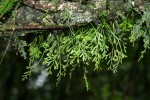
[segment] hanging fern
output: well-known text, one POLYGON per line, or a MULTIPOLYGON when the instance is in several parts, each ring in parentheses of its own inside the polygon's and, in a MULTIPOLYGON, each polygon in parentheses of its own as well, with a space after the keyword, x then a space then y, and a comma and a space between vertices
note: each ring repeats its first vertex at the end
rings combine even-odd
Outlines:
MULTIPOLYGON (((125 11, 124 13, 117 11, 113 18, 109 17, 112 12, 103 11, 99 12, 100 24, 96 25, 92 23, 86 27, 81 27, 77 29, 73 29, 71 28, 66 31, 57 31, 56 29, 54 33, 58 32, 61 34, 53 34, 53 33, 36 36, 32 42, 28 44, 29 50, 28 49, 29 57, 29 65, 26 67, 27 71, 23 74, 22 79, 23 80, 27 79, 33 73, 39 71, 39 65, 44 65, 45 71, 46 69, 49 75, 57 73, 57 84, 62 78, 68 74, 71 76, 72 72, 76 69, 76 67, 82 66, 84 71, 83 76, 86 84, 87 90, 89 87, 87 79, 86 74, 88 74, 88 67, 92 67, 93 71, 103 69, 103 63, 105 63, 108 69, 113 71, 115 73, 117 70, 117 68, 127 56, 126 53, 126 45, 128 40, 133 43, 137 41, 139 38, 143 38, 143 43, 144 49, 142 53, 143 54, 150 49, 150 26, 149 28, 150 22, 150 5, 143 6, 144 11, 140 12, 136 11, 134 7, 131 4, 131 0, 125 5, 125 11)), ((1 2, 0 9, 0 15, 5 14, 12 9, 13 6, 16 1, 14 0, 8 0, 1 2)), ((13 45, 25 59, 27 54, 23 48, 27 45, 25 41, 20 40, 20 39, 16 37, 13 45)), ((70 13, 66 9, 66 11, 60 13, 60 17, 64 22, 71 19, 70 13)), ((85 16, 81 17, 77 15, 76 19, 85 19, 85 16)), ((38 33, 38 30, 33 33, 38 33)))

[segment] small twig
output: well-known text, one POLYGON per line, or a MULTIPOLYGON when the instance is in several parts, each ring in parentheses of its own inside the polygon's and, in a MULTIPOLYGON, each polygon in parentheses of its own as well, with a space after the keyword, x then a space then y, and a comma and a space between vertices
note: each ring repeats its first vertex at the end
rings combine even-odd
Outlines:
MULTIPOLYGON (((13 17, 14 19, 13 26, 12 33, 9 40, 6 48, 3 54, 1 59, 0 60, 0 66, 2 64, 4 57, 6 54, 9 48, 11 41, 11 40, 13 36, 13 34, 15 30, 15 21, 16 23, 15 17, 13 17)), ((17 8, 19 6, 16 6, 16 10, 17 8)), ((16 16, 16 11, 15 14, 16 16)))
POLYGON ((6 48, 4 52, 0 61, 0 66, 2 64, 4 56, 5 56, 10 45, 11 39, 13 35, 13 31, 9 40, 6 48))
POLYGON ((26 31, 31 30, 54 30, 65 29, 71 27, 75 28, 79 28, 79 27, 87 25, 88 24, 82 24, 80 25, 65 26, 61 25, 63 26, 58 25, 60 26, 51 25, 53 26, 46 26, 36 25, 32 25, 20 27, 17 27, 16 25, 15 29, 11 29, 7 27, 8 28, 3 28, 3 31, 15 31, 28 30, 26 31))

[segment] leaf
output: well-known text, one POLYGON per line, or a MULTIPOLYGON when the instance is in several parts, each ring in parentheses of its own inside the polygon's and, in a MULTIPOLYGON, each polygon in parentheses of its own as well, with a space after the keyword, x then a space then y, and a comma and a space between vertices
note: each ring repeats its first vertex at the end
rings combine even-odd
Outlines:
POLYGON ((4 0, 6 1, 1 1, 0 4, 0 15, 2 15, 6 13, 11 10, 16 1, 17 0, 4 0))

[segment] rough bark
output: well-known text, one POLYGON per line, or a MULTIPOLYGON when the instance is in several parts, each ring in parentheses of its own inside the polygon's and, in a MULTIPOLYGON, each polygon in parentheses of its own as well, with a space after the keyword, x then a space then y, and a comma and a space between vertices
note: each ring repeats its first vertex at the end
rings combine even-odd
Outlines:
MULTIPOLYGON (((103 12, 104 11, 109 11, 110 15, 111 16, 112 16, 119 13, 123 14, 125 9, 124 8, 124 7, 126 4, 127 3, 122 0, 116 0, 118 1, 110 0, 88 0, 87 4, 83 4, 80 2, 73 2, 65 1, 61 0, 61 1, 56 3, 50 2, 48 1, 50 0, 27 0, 24 5, 23 5, 17 9, 15 18, 8 19, 8 21, 4 23, 1 23, 1 30, 0 35, 5 34, 6 34, 6 31, 11 31, 30 30, 39 30, 56 29, 60 29, 68 27, 72 27, 84 25, 88 23, 96 21, 96 20, 98 17, 99 13, 103 12)), ((143 5, 147 2, 139 0, 135 0, 131 6, 134 6, 138 11, 143 9, 143 5)))

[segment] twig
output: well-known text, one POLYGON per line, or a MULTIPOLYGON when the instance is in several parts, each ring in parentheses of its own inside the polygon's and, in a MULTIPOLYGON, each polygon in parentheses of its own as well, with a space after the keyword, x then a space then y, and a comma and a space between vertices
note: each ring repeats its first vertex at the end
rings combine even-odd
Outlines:
POLYGON ((7 28, 9 27, 3 28, 3 31, 15 31, 28 30, 26 31, 31 30, 54 30, 65 29, 70 27, 74 28, 78 28, 86 25, 88 24, 81 24, 79 25, 63 26, 64 25, 60 26, 62 25, 57 26, 59 25, 55 26, 57 25, 47 26, 36 25, 32 25, 20 27, 17 27, 16 25, 15 29, 7 28))
POLYGON ((0 61, 0 66, 2 64, 3 60, 4 57, 7 52, 8 49, 10 45, 11 39, 13 35, 13 31, 9 40, 6 48, 4 52, 0 61))

